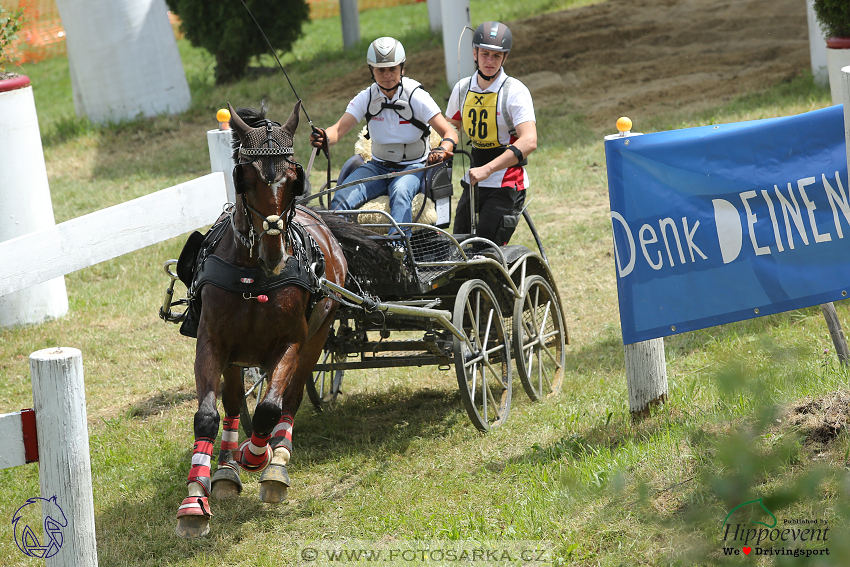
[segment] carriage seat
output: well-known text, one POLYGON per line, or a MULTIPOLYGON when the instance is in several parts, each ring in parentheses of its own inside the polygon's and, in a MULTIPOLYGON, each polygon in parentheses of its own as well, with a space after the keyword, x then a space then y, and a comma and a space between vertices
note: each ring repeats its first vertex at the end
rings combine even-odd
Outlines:
MULTIPOLYGON (((450 214, 451 197, 453 193, 451 161, 447 167, 437 167, 426 171, 420 186, 419 192, 414 198, 412 204, 412 217, 415 221, 425 198, 425 208, 417 222, 424 224, 431 224, 441 228, 449 228, 451 219, 450 214)), ((358 167, 372 158, 371 149, 371 140, 366 137, 367 130, 364 125, 354 146, 355 153, 343 166, 338 177, 338 184, 343 184, 346 178, 358 167)), ((359 208, 378 210, 389 212, 389 196, 381 196, 365 204, 359 208)), ((379 214, 359 214, 358 222, 362 224, 377 224, 386 223, 387 218, 379 214)), ((442 138, 431 128, 430 137, 430 143, 432 147, 438 146, 442 138)), ((386 229, 381 232, 387 233, 386 229)))
MULTIPOLYGON (((450 198, 453 192, 451 181, 451 163, 446 167, 437 167, 426 171, 420 184, 419 191, 412 201, 412 217, 416 223, 435 225, 440 228, 448 228, 450 221, 450 215, 437 215, 436 200, 450 198), (422 207, 423 199, 425 200, 425 207, 418 221, 416 217, 422 207)), ((344 184, 347 177, 366 161, 361 155, 356 154, 345 162, 338 177, 338 184, 344 184)), ((389 199, 388 195, 382 195, 364 204, 360 209, 367 210, 377 210, 389 213, 389 199)), ((363 214, 358 216, 358 222, 362 224, 378 224, 386 222, 386 218, 379 214, 363 214)))

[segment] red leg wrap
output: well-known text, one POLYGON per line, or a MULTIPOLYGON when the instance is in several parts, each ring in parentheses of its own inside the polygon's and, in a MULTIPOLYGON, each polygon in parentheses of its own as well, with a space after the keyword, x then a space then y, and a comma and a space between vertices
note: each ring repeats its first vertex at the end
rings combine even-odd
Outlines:
POLYGON ((238 416, 228 416, 223 419, 223 429, 219 455, 218 462, 220 466, 230 463, 233 459, 233 453, 238 447, 238 433, 240 417, 238 416))
POLYGON ((209 495, 210 485, 210 469, 212 450, 213 452, 214 439, 198 437, 195 442, 190 470, 187 483, 197 482, 203 487, 206 494, 209 495))
POLYGON ((245 470, 254 472, 264 469, 270 461, 272 456, 272 448, 268 443, 270 436, 262 437, 254 433, 249 441, 248 439, 242 444, 237 452, 239 465, 245 470), (258 455, 254 451, 260 452, 258 455))
POLYGON ((271 433, 270 445, 275 448, 282 446, 285 447, 292 455, 292 442, 293 414, 284 411, 278 424, 271 433))

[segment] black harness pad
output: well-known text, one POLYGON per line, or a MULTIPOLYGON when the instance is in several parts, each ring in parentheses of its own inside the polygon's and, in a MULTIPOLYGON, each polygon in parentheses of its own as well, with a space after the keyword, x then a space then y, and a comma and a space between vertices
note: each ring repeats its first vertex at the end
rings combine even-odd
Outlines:
MULTIPOLYGON (((180 328, 180 333, 185 336, 196 338, 202 305, 200 292, 203 285, 210 284, 226 291, 254 296, 267 293, 284 286, 294 285, 303 288, 311 294, 307 316, 321 296, 317 282, 324 272, 324 258, 320 249, 310 234, 299 223, 291 223, 290 233, 298 242, 294 243, 302 253, 288 257, 279 275, 275 276, 267 276, 261 268, 247 268, 234 265, 213 254, 202 254, 198 266, 198 252, 189 250, 197 232, 190 237, 178 262, 178 276, 180 263, 184 255, 191 256, 190 284, 191 296, 185 318, 180 328)), ((201 250, 204 240, 203 235, 197 243, 197 249, 201 250)))
POLYGON ((315 290, 312 276, 295 257, 289 256, 280 274, 276 276, 267 276, 261 268, 248 268, 240 267, 230 263, 215 255, 210 255, 203 264, 197 274, 195 284, 196 294, 200 291, 201 287, 208 283, 227 291, 245 294, 262 294, 287 285, 295 285, 311 292, 315 290))

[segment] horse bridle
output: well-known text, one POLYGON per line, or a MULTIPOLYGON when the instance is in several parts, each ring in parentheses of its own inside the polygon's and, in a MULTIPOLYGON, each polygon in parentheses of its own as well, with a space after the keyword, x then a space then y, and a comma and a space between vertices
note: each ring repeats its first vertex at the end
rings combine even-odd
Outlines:
MULTIPOLYGON (((277 215, 271 215, 265 216, 247 203, 244 190, 237 190, 242 198, 243 213, 249 220, 252 213, 262 220, 263 231, 258 234, 255 229, 253 223, 249 222, 249 237, 244 236, 235 225, 233 217, 233 209, 226 211, 230 218, 231 226, 237 240, 249 249, 249 253, 252 258, 254 245, 265 235, 276 236, 283 233, 284 249, 288 247, 291 240, 288 229, 296 212, 295 205, 298 198, 303 192, 303 185, 300 191, 293 188, 291 199, 288 205, 277 215), (285 215, 289 217, 284 220, 285 215)), ((290 146, 284 146, 274 139, 273 132, 274 127, 281 127, 280 123, 265 119, 266 139, 259 148, 245 148, 240 141, 239 153, 240 161, 234 166, 238 167, 251 164, 259 158, 268 157, 268 169, 265 173, 268 186, 273 186, 275 177, 275 158, 283 157, 286 162, 295 166, 296 172, 296 182, 303 183, 299 178, 298 170, 304 171, 299 163, 292 160, 287 156, 294 155, 294 148, 290 146), (252 158, 244 161, 243 156, 252 158)))

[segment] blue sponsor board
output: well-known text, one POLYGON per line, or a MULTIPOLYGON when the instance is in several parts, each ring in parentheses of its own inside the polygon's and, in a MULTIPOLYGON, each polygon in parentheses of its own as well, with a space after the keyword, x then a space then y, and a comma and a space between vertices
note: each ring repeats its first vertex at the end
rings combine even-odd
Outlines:
POLYGON ((605 143, 622 335, 626 344, 843 299, 850 293, 850 207, 843 109, 840 105, 795 116, 607 139, 605 143))

